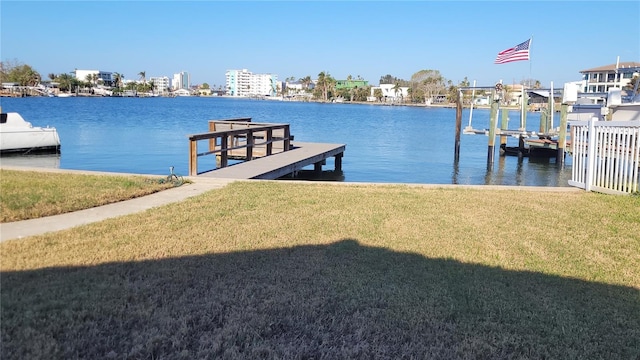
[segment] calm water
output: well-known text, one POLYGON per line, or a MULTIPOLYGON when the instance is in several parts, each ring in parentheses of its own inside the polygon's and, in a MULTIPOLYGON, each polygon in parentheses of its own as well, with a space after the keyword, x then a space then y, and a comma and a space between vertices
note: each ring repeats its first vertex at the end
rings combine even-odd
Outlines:
MULTIPOLYGON (((455 109, 266 101, 241 99, 188 97, 176 98, 43 98, 2 98, 0 104, 5 112, 17 112, 36 126, 55 126, 58 130, 62 144, 60 157, 39 157, 38 162, 61 168, 130 173, 167 174, 170 166, 175 166, 176 173, 187 175, 188 171, 188 135, 208 131, 208 120, 250 116, 256 122, 290 123, 296 141, 342 143, 347 144, 343 164, 344 181, 353 182, 528 185, 543 186, 566 186, 570 177, 571 157, 567 155, 565 167, 559 170, 554 159, 537 162, 527 159, 519 160, 515 157, 501 157, 496 153, 494 166, 487 168, 487 136, 462 135, 460 160, 456 167, 453 160, 455 121, 455 109)), ((473 109, 473 128, 488 128, 489 110, 473 109)), ((538 129, 539 114, 529 113, 527 129, 538 129)), ((37 164, 30 159, 1 158, 3 163, 37 164)), ((514 129, 519 125, 519 114, 513 111, 509 128, 514 129)), ((468 122, 468 109, 463 112, 463 128, 468 122)), ((323 170, 333 170, 332 158, 323 170)), ((510 138, 509 145, 517 145, 517 139, 510 138)))

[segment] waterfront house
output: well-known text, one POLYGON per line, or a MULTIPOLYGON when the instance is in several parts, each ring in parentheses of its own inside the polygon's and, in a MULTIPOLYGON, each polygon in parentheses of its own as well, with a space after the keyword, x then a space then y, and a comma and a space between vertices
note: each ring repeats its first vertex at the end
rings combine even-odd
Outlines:
POLYGON ((107 86, 113 86, 114 84, 112 72, 103 71, 99 70, 83 70, 75 69, 74 74, 75 78, 80 81, 87 81, 87 76, 92 75, 96 75, 94 84, 99 84, 107 86))
POLYGON ((597 67, 580 71, 582 75, 582 92, 587 93, 607 93, 611 88, 623 89, 628 85, 632 78, 640 73, 640 62, 619 62, 612 64, 597 67))
POLYGON ((378 86, 372 86, 370 92, 370 96, 368 97, 368 101, 378 101, 375 97, 375 90, 379 88, 382 92, 382 101, 395 103, 408 98, 408 91, 409 87, 399 87, 397 92, 394 88, 397 85, 393 84, 381 84, 378 86))
POLYGON ((336 83, 335 88, 339 90, 340 89, 356 89, 366 87, 368 86, 368 81, 364 80, 336 80, 336 83))

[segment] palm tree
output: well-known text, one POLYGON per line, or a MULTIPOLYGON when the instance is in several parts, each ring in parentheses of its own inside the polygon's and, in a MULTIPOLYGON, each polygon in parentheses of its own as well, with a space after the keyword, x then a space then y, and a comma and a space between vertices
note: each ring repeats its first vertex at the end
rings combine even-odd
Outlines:
POLYGON ((276 97, 278 95, 277 86, 277 85, 272 75, 270 78, 271 90, 269 95, 271 96, 272 94, 273 96, 274 92, 276 97))
POLYGON ((86 82, 90 88, 93 87, 93 83, 94 77, 95 74, 87 74, 85 78, 86 82))
POLYGON ((395 96, 394 101, 394 103, 398 95, 398 92, 402 93, 401 92, 401 90, 399 82, 396 82, 393 88, 395 96))
POLYGON ((114 84, 114 86, 119 90, 122 85, 122 81, 123 75, 117 72, 113 74, 114 84))
POLYGON ((322 90, 323 100, 326 101, 328 100, 328 92, 331 87, 335 84, 335 79, 332 78, 329 73, 326 73, 326 75, 324 71, 318 74, 318 80, 317 84, 320 88, 322 90))
POLYGON ((60 84, 58 86, 60 91, 67 91, 71 92, 72 86, 71 77, 72 76, 66 73, 63 73, 59 75, 54 79, 60 84))
POLYGON ((322 97, 324 101, 327 101, 327 92, 326 75, 324 71, 318 74, 318 78, 317 83, 318 87, 322 90, 322 97))
POLYGON ((143 85, 146 85, 146 72, 144 71, 142 71, 137 74, 140 75, 140 78, 143 83, 143 85))
POLYGON ((383 96, 382 90, 380 88, 376 88, 374 91, 374 96, 378 101, 382 101, 381 100, 383 96))
POLYGON ((308 90, 309 86, 312 82, 310 75, 305 77, 298 80, 303 84, 304 84, 306 90, 308 90))

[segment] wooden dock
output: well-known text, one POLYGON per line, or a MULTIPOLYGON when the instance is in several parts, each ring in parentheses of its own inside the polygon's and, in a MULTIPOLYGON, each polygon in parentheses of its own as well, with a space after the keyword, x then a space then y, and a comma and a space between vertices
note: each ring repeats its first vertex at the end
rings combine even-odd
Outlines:
POLYGON ((322 170, 321 166, 328 157, 335 157, 335 171, 341 171, 342 157, 346 147, 345 144, 311 143, 294 142, 290 150, 266 156, 221 168, 200 174, 198 176, 217 178, 246 179, 276 179, 301 170, 305 167, 310 165, 314 165, 314 170, 318 172, 322 170))
POLYGON ((309 165, 314 165, 314 172, 321 173, 327 158, 334 157, 335 171, 341 171, 343 154, 346 148, 346 144, 308 143, 292 143, 293 137, 290 133, 290 124, 253 123, 249 117, 223 120, 209 120, 209 132, 189 135, 189 175, 218 178, 245 179, 276 179, 290 174, 294 174, 309 165), (208 170, 199 171, 197 159, 204 156, 216 156, 216 168, 208 170), (207 150, 202 152, 198 150, 198 142, 205 142, 207 150), (229 165, 230 160, 244 160, 237 164, 229 165))

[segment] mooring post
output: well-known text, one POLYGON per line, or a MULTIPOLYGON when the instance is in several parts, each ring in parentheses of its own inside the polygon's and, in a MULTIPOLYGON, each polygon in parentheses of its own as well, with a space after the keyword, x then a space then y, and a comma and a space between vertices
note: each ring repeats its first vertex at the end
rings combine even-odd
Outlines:
POLYGON ((490 120, 489 127, 488 146, 487 166, 494 164, 495 145, 495 141, 497 121, 498 106, 500 100, 496 97, 494 92, 492 90, 492 97, 493 101, 491 105, 490 120))
POLYGON ((461 130, 462 108, 462 91, 458 91, 458 97, 456 103, 456 119, 455 130, 454 161, 457 162, 459 161, 460 149, 460 136, 461 130))
POLYGON ((525 92, 523 87, 521 98, 521 103, 522 101, 520 112, 520 126, 519 130, 524 132, 526 129, 526 123, 528 104, 528 97, 527 92, 525 92))
MULTIPOLYGON (((501 130, 507 130, 508 128, 508 123, 509 119, 508 115, 509 113, 509 109, 505 108, 502 111, 501 126, 501 130)), ((500 144, 506 146, 507 142, 507 136, 505 136, 501 134, 500 139, 500 144)))
POLYGON ((557 156, 556 160, 557 164, 562 165, 564 164, 564 160, 566 143, 567 123, 568 104, 564 103, 561 106, 560 125, 558 137, 557 150, 557 156))
POLYGON ((523 133, 519 137, 519 145, 518 143, 519 149, 518 156, 521 157, 525 154, 525 137, 524 133, 526 133, 526 123, 528 103, 528 92, 524 91, 524 87, 523 87, 521 99, 522 103, 520 115, 520 126, 519 130, 523 133))
POLYGON ((539 133, 542 134, 546 134, 547 132, 547 114, 545 110, 543 109, 541 109, 540 124, 539 129, 539 133))

